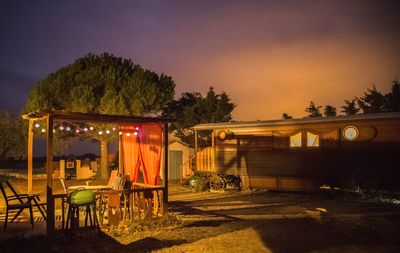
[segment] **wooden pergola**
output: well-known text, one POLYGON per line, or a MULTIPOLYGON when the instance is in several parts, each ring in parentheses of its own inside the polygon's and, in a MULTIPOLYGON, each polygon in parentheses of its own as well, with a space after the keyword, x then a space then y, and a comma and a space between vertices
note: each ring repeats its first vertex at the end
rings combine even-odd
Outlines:
MULTIPOLYGON (((48 234, 55 230, 55 209, 53 191, 53 135, 54 121, 58 120, 68 122, 93 123, 101 123, 121 125, 122 124, 155 123, 162 123, 163 125, 164 162, 163 195, 163 206, 165 213, 167 209, 168 197, 168 124, 171 120, 165 118, 155 117, 143 117, 119 115, 111 115, 88 113, 84 113, 50 110, 45 110, 38 112, 33 112, 22 115, 23 119, 29 120, 28 149, 28 193, 32 192, 33 170, 33 132, 34 122, 38 120, 46 121, 47 125, 46 137, 47 141, 46 161, 47 169, 47 185, 46 189, 47 203, 47 219, 46 230, 48 234)), ((119 164, 122 165, 121 150, 119 152, 119 164)), ((121 149, 121 144, 119 144, 119 149, 121 149)))

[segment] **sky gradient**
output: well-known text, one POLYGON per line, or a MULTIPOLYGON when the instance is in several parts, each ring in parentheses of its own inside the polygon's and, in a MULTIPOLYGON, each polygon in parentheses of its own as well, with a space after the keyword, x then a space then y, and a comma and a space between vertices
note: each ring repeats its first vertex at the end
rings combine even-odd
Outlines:
POLYGON ((400 74, 400 29, 398 25, 400 9, 399 1, 198 1, 135 1, 73 0, 69 1, 1 1, 0 7, 0 108, 18 112, 24 104, 29 91, 37 81, 88 53, 108 52, 121 57, 128 58, 146 68, 172 76, 176 83, 176 98, 183 92, 197 91, 205 93, 211 85, 219 92, 225 91, 237 105, 233 115, 235 120, 277 119, 285 112, 297 117, 305 116, 305 109, 311 100, 318 105, 330 104, 339 107, 343 104, 343 100, 362 95, 365 90, 375 84, 380 91, 387 92, 393 79, 400 74))

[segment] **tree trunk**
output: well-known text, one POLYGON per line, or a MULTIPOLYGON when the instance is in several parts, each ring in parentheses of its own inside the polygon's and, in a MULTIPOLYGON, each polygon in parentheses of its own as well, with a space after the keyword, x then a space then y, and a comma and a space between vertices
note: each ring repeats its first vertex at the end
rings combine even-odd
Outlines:
POLYGON ((100 178, 105 179, 107 179, 109 175, 108 155, 108 142, 105 140, 101 140, 101 153, 100 172, 100 178))

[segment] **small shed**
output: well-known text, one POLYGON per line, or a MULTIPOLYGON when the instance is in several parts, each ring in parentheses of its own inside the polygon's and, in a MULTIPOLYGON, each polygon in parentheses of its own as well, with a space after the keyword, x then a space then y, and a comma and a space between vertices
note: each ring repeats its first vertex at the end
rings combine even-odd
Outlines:
POLYGON ((169 179, 181 179, 186 178, 186 176, 190 174, 189 167, 184 165, 187 165, 190 159, 191 154, 193 153, 193 149, 190 148, 189 145, 183 142, 178 138, 170 135, 168 148, 169 152, 169 179))

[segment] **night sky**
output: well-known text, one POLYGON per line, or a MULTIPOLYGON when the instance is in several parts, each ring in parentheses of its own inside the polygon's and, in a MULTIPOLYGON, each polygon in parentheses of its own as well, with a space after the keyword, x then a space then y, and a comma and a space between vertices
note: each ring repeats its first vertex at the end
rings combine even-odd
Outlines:
POLYGON ((303 117, 310 100, 319 105, 331 104, 340 108, 344 100, 360 95, 374 84, 383 92, 387 92, 393 79, 400 74, 400 30, 399 25, 400 1, 214 1, 102 1, 98 0, 88 1, 9 1, 0 2, 0 109, 18 112, 24 104, 29 91, 37 81, 90 52, 95 53, 108 52, 121 57, 128 58, 146 68, 172 76, 176 83, 176 98, 183 92, 192 91, 206 92, 211 84, 217 92, 226 91, 237 105, 233 116, 235 120, 279 119, 282 113, 286 112, 296 117, 303 117))

